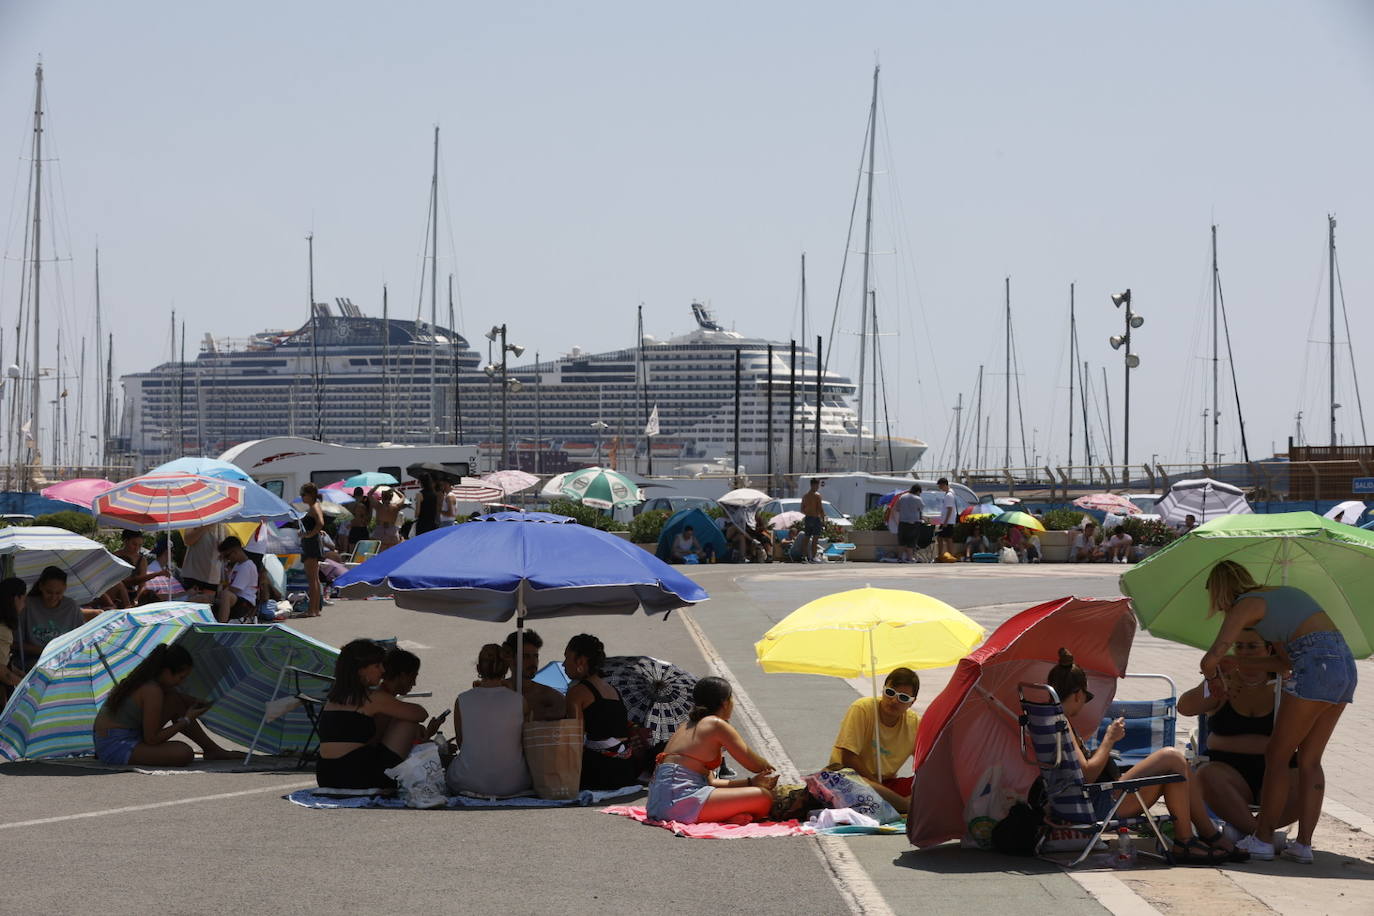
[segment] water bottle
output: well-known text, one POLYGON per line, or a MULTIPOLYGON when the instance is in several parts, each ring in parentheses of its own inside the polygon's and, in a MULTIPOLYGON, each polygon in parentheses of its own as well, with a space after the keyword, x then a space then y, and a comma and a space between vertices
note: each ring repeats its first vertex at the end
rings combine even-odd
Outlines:
POLYGON ((1132 836, 1127 828, 1123 827, 1118 829, 1118 834, 1115 854, 1111 864, 1117 869, 1127 869, 1136 867, 1137 855, 1132 836))

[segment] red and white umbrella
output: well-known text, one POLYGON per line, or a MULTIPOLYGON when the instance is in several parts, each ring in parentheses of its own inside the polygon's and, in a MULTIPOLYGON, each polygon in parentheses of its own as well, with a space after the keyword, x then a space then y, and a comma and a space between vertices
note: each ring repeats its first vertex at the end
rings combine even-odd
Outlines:
POLYGON ((500 487, 489 485, 484 479, 463 478, 463 483, 452 486, 449 492, 460 502, 468 502, 484 504, 490 504, 502 500, 506 494, 500 487))
POLYGON ((1140 508, 1130 501, 1127 497, 1111 493, 1100 493, 1086 495, 1074 500, 1073 505, 1085 509, 1107 512, 1118 515, 1135 515, 1141 512, 1140 508))
POLYGON ((124 481, 94 499, 91 509, 98 522, 112 526, 143 531, 170 530, 212 524, 230 519, 241 512, 245 505, 246 487, 241 483, 225 479, 186 474, 162 474, 137 477, 124 481))
POLYGON ((44 488, 39 492, 43 497, 57 501, 66 502, 89 511, 95 498, 116 486, 113 482, 102 478, 77 478, 59 482, 44 488))

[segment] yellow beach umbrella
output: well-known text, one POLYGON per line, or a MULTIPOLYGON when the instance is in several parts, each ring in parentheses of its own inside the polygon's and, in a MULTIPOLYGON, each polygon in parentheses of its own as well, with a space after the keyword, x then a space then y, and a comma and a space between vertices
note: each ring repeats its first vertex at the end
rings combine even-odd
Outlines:
MULTIPOLYGON (((819 674, 849 678, 869 676, 876 701, 878 676, 899 667, 918 669, 952 666, 985 639, 985 628, 953 607, 933 597, 911 591, 866 587, 817 599, 796 610, 770 629, 755 646, 757 660, 765 671, 819 674)), ((875 750, 879 743, 878 722, 875 714, 875 750)))

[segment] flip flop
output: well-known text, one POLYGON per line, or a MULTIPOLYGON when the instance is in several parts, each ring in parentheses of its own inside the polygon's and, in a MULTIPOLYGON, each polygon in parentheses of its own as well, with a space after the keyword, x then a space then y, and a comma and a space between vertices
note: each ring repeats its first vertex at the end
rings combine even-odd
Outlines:
POLYGON ((1176 865, 1191 867, 1216 867, 1226 863, 1229 858, 1227 851, 1209 846, 1194 836, 1185 843, 1175 840, 1170 851, 1170 855, 1176 865), (1201 851, 1201 855, 1194 854, 1194 851, 1201 851))
POLYGON ((1208 837, 1197 836, 1201 841, 1211 847, 1227 853, 1227 862, 1238 863, 1244 863, 1249 861, 1251 857, 1250 853, 1235 847, 1228 849, 1220 845, 1223 835, 1221 831, 1217 831, 1208 837))

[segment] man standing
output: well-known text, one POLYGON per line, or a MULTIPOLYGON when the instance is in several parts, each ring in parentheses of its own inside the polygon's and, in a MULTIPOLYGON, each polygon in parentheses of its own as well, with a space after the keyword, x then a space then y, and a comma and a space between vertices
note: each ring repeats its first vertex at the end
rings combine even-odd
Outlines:
POLYGON ((902 494, 896 501, 898 529, 897 533, 900 552, 899 562, 915 562, 915 551, 919 529, 924 520, 925 506, 921 495, 922 489, 919 484, 913 484, 907 493, 902 494))
POLYGON ((956 497, 951 489, 947 478, 942 477, 936 482, 941 494, 941 511, 937 536, 937 557, 942 558, 947 554, 952 555, 955 526, 958 520, 958 510, 956 497))
POLYGON ((216 616, 219 622, 226 623, 232 619, 255 619, 257 615, 258 569, 245 553, 238 537, 228 536, 219 543, 219 553, 223 564, 225 585, 220 589, 216 607, 216 616))
POLYGON ((824 518, 823 502, 820 495, 821 480, 813 477, 810 482, 810 490, 801 498, 801 510, 804 515, 803 528, 800 538, 802 542, 797 549, 805 562, 810 563, 816 561, 815 555, 819 537, 823 534, 824 518))
POLYGON ((401 543, 402 538, 399 526, 399 515, 404 502, 403 498, 390 487, 372 491, 376 503, 373 535, 380 543, 380 552, 401 543))

